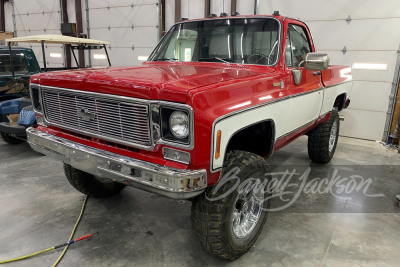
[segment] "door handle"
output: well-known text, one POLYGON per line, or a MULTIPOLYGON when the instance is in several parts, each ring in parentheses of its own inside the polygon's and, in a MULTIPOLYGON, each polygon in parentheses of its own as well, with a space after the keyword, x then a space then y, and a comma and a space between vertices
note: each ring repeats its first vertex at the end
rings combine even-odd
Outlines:
POLYGON ((315 76, 321 75, 321 72, 320 71, 316 71, 311 73, 315 76))

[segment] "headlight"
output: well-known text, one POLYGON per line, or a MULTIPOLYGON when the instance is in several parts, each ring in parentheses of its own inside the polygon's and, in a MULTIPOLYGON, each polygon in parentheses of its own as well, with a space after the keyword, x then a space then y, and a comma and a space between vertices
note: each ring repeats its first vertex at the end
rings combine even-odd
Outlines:
MULTIPOLYGON (((167 142, 171 145, 182 145, 186 146, 191 145, 191 139, 193 136, 192 130, 193 116, 190 111, 183 108, 179 108, 167 106, 160 106, 160 116, 159 121, 161 138, 164 142, 167 142)), ((158 117, 153 115, 153 120, 158 117)))
POLYGON ((171 114, 171 115, 169 119, 169 123, 171 132, 175 137, 182 139, 188 137, 189 133, 189 118, 187 114, 181 111, 176 111, 171 114))

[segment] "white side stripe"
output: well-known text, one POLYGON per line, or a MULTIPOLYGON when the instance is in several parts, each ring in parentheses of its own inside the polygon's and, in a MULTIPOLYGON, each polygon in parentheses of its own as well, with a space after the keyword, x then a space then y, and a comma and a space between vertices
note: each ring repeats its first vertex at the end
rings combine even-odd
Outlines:
POLYGON ((346 93, 349 98, 352 87, 352 82, 339 84, 335 86, 327 87, 321 90, 316 90, 310 93, 302 94, 281 99, 273 100, 265 104, 253 108, 246 105, 240 112, 234 112, 221 117, 216 120, 213 125, 213 137, 211 150, 210 169, 213 172, 217 171, 222 168, 225 155, 226 148, 231 137, 240 130, 261 121, 272 120, 275 125, 275 140, 310 122, 316 120, 321 114, 325 114, 332 110, 336 96, 346 93), (220 157, 217 159, 214 158, 214 149, 216 145, 216 131, 222 130, 220 149, 220 157))

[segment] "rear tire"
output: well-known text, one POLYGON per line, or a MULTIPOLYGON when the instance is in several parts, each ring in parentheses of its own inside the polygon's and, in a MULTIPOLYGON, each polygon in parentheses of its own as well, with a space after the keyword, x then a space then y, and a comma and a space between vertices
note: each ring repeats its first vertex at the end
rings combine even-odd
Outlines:
POLYGON ((117 194, 126 186, 116 182, 104 183, 95 178, 96 177, 92 175, 74 168, 68 164, 64 164, 64 171, 67 178, 69 182, 75 189, 84 194, 88 196, 99 198, 103 198, 112 196, 117 194))
POLYGON ((335 152, 338 140, 339 130, 340 126, 340 122, 338 112, 335 108, 331 113, 331 115, 328 121, 324 123, 318 125, 308 133, 308 153, 309 157, 313 162, 321 164, 325 164, 330 162, 335 152))
POLYGON ((13 145, 20 144, 24 142, 23 140, 16 138, 7 133, 1 132, 0 134, 2 139, 7 143, 13 145))
POLYGON ((242 184, 246 181, 252 183, 250 178, 258 178, 261 183, 266 179, 266 173, 269 173, 269 169, 265 159, 252 153, 241 151, 233 151, 227 155, 221 177, 217 184, 212 187, 207 189, 201 196, 193 200, 192 207, 191 219, 194 232, 203 247, 216 256, 224 259, 231 260, 238 258, 244 254, 253 246, 261 232, 265 223, 267 216, 267 210, 269 206, 269 201, 265 201, 266 193, 260 191, 256 193, 252 190, 248 193, 239 193, 237 189, 233 190, 236 183, 242 184), (227 181, 224 175, 236 170, 233 174, 239 179, 227 181), (220 197, 221 199, 211 199, 220 197))

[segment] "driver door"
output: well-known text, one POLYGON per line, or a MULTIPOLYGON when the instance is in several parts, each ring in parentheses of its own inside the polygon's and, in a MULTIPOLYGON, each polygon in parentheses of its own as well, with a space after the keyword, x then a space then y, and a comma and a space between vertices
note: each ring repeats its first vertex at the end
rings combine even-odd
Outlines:
POLYGON ((305 69, 303 63, 300 67, 301 73, 301 81, 299 84, 295 84, 292 72, 293 69, 299 69, 300 62, 304 61, 307 54, 313 51, 308 32, 304 26, 289 21, 287 28, 286 48, 285 55, 285 61, 287 68, 286 73, 288 88, 289 92, 292 96, 290 100, 290 118, 288 124, 288 130, 291 132, 299 129, 315 121, 319 116, 323 99, 323 84, 322 84, 320 72, 310 71, 305 69))

